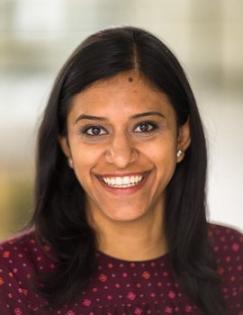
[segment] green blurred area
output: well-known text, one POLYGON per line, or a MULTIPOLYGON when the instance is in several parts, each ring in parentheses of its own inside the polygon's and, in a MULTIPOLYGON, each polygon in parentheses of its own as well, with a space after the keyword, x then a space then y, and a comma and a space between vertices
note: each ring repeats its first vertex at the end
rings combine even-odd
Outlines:
POLYGON ((10 174, 5 171, 0 173, 0 213, 1 223, 0 236, 0 240, 3 240, 21 230, 24 226, 29 220, 31 216, 33 207, 33 175, 26 173, 20 174, 10 174))

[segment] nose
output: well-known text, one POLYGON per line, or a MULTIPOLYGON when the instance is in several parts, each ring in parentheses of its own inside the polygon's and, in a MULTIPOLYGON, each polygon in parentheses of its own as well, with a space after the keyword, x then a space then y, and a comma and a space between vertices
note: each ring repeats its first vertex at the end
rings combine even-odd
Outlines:
POLYGON ((106 161, 113 164, 118 168, 125 168, 130 164, 135 161, 136 161, 138 154, 138 152, 131 140, 128 136, 124 134, 121 134, 114 137, 112 141, 109 145, 109 147, 106 152, 106 161))

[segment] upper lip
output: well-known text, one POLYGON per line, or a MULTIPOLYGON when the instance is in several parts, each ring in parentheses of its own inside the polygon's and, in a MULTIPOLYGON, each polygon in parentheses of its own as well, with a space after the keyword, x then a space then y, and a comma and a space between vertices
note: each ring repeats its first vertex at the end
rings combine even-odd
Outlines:
POLYGON ((141 172, 125 173, 117 173, 117 172, 110 174, 112 173, 108 174, 104 174, 100 175, 97 174, 97 176, 104 177, 117 177, 132 176, 141 176, 145 175, 149 172, 151 171, 144 171, 146 172, 141 172))

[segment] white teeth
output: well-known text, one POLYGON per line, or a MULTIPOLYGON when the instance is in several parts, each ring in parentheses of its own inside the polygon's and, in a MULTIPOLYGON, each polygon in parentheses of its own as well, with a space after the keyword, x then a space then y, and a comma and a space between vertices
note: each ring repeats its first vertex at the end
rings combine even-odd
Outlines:
POLYGON ((110 186, 117 187, 125 187, 123 188, 127 187, 134 186, 140 182, 143 178, 143 176, 125 176, 123 177, 104 177, 102 178, 105 183, 110 186))

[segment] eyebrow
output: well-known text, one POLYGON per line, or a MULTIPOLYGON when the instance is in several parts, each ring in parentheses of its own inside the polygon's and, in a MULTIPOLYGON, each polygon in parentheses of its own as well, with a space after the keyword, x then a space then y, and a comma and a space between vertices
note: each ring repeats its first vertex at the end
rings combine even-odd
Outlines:
MULTIPOLYGON (((95 116, 83 114, 80 114, 76 120, 75 119, 75 124, 79 121, 84 119, 95 120, 107 121, 108 119, 105 117, 95 116)), ((139 113, 129 117, 131 119, 135 119, 141 117, 155 115, 159 116, 163 118, 165 118, 165 117, 162 113, 154 111, 149 111, 151 112, 147 112, 139 113)))

